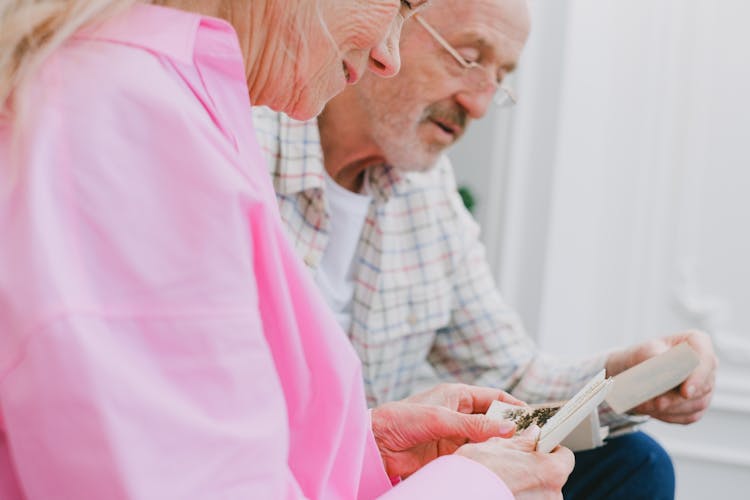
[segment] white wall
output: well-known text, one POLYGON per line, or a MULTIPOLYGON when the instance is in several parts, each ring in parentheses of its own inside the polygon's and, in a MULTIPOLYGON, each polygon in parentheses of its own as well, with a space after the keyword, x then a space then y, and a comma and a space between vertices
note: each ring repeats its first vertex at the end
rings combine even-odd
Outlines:
POLYGON ((750 485, 750 306, 750 106, 750 1, 739 0, 536 0, 533 4, 534 29, 516 82, 521 101, 513 113, 490 115, 452 154, 460 179, 479 190, 479 219, 501 287, 518 309, 543 348, 566 355, 580 355, 696 326, 712 333, 722 363, 713 408, 701 424, 685 427, 650 425, 650 429, 674 455, 678 469, 678 499, 702 498, 718 491, 725 498, 747 497, 750 485))

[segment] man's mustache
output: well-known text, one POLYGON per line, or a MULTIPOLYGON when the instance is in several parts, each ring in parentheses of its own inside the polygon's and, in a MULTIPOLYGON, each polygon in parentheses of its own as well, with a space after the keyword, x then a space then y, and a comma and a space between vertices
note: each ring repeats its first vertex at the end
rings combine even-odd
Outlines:
POLYGON ((434 105, 427 108, 425 113, 427 118, 436 121, 449 123, 455 126, 461 131, 465 129, 468 119, 468 112, 459 106, 434 105))

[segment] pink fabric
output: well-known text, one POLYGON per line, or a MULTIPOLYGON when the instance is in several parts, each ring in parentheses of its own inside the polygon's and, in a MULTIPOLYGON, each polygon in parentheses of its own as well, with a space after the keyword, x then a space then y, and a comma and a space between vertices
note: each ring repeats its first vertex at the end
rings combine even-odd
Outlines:
POLYGON ((145 4, 72 39, 46 62, 25 96, 30 111, 18 147, 11 150, 8 123, 0 123, 0 330, 0 499, 235 498, 370 498, 387 493, 395 498, 451 497, 473 491, 497 498, 511 497, 503 483, 482 466, 456 456, 439 459, 392 490, 370 430, 358 359, 285 240, 270 181, 254 138, 240 52, 232 28, 224 22, 145 4), (7 190, 13 170, 17 178, 7 190))

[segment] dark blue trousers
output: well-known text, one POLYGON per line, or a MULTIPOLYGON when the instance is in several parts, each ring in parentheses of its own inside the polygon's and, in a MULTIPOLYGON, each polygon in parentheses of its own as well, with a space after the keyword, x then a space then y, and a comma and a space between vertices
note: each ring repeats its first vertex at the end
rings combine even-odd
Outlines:
POLYGON ((563 495, 566 500, 576 499, 585 500, 603 499, 612 500, 626 499, 673 500, 675 492, 675 479, 673 466, 670 457, 660 445, 647 435, 641 432, 634 432, 608 441, 604 447, 575 454, 576 465, 563 490, 563 495))

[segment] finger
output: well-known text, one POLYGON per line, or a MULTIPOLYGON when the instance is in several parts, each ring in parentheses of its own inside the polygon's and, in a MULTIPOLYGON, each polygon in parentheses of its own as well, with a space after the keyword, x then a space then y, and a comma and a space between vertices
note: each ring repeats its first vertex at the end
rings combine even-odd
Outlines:
POLYGON ((502 390, 488 387, 480 387, 457 383, 439 384, 431 389, 405 398, 404 402, 444 407, 462 413, 486 413, 493 401, 501 401, 515 405, 525 405, 525 403, 502 390))
POLYGON ((668 350, 670 346, 669 339, 652 339, 626 349, 612 352, 608 358, 606 367, 608 376, 614 376, 644 361, 660 354, 668 350))
POLYGON ((691 398, 685 398, 677 391, 673 390, 654 398, 648 402, 653 410, 661 412, 667 411, 671 408, 675 408, 694 400, 691 398))
POLYGON ((410 395, 402 400, 401 401, 405 403, 411 403, 423 405, 442 406, 451 407, 455 406, 452 402, 447 399, 448 397, 445 392, 442 384, 424 391, 410 395))
POLYGON ((656 413, 683 413, 700 409, 709 403, 713 393, 713 387, 703 387, 691 398, 685 398, 678 389, 672 390, 651 399, 634 408, 634 412, 638 414, 647 414, 652 415, 656 413))
POLYGON ((513 441, 517 443, 519 447, 522 451, 535 451, 538 440, 541 432, 541 429, 538 425, 534 424, 521 431, 513 441))
POLYGON ((515 425, 512 421, 492 419, 483 415, 464 414, 450 411, 441 408, 437 408, 440 414, 438 423, 433 430, 434 432, 433 437, 437 439, 445 438, 449 439, 458 438, 464 438, 473 442, 482 442, 494 437, 510 438, 515 434, 515 425))
POLYGON ((477 442, 483 442, 490 438, 495 437, 510 438, 515 434, 516 428, 516 424, 509 420, 500 420, 492 419, 483 415, 466 415, 467 419, 467 429, 466 436, 470 441, 477 442))
POLYGON ((519 399, 508 393, 503 391, 501 397, 497 400, 510 404, 520 406, 529 406, 525 401, 519 399))
POLYGON ((559 445, 550 452, 551 458, 556 461, 558 467, 560 467, 559 473, 564 476, 563 484, 573 470, 575 463, 575 457, 572 451, 566 447, 559 445))
POLYGON ((677 398, 665 395, 654 400, 654 407, 659 411, 669 413, 683 413, 703 409, 708 406, 713 396, 712 390, 694 397, 687 399, 682 397, 681 395, 677 398))
POLYGON ((700 363, 680 387, 681 394, 686 397, 694 397, 700 390, 706 386, 713 386, 716 370, 718 363, 709 337, 705 334, 701 332, 693 332, 686 337, 688 343, 696 352, 700 359, 700 363))
POLYGON ((659 413, 671 413, 676 414, 693 412, 705 409, 708 405, 712 397, 712 392, 709 392, 699 397, 689 399, 683 398, 680 394, 673 391, 653 399, 643 405, 643 409, 650 412, 659 413))
POLYGON ((500 401, 515 405, 525 406, 525 403, 502 390, 489 387, 483 387, 467 385, 463 385, 463 389, 469 398, 468 405, 471 411, 463 411, 469 409, 465 407, 459 410, 465 413, 486 413, 493 401, 500 401))
POLYGON ((667 351, 671 346, 667 339, 652 339, 644 342, 640 347, 640 355, 641 359, 638 362, 660 355, 667 351))
MULTIPOLYGON (((715 373, 712 373, 708 380, 707 380, 702 384, 697 384, 693 385, 694 388, 688 391, 693 395, 687 399, 698 399, 707 395, 712 394, 715 387, 715 373)), ((687 387, 687 383, 682 386, 679 391, 682 396, 684 396, 683 390, 687 387)))
POLYGON ((573 467, 575 462, 575 457, 572 451, 568 448, 561 445, 557 445, 550 453, 560 460, 566 462, 570 467, 571 471, 573 467))
POLYGON ((705 414, 705 410, 696 413, 681 415, 665 415, 661 416, 657 415, 652 416, 664 422, 672 424, 677 424, 686 425, 694 423, 700 420, 705 414))
POLYGON ((706 411, 709 407, 712 397, 712 393, 701 398, 694 400, 686 401, 680 404, 667 408, 663 413, 676 416, 685 416, 706 411))

